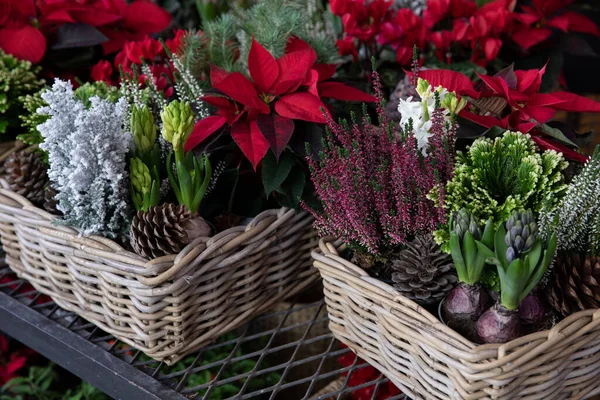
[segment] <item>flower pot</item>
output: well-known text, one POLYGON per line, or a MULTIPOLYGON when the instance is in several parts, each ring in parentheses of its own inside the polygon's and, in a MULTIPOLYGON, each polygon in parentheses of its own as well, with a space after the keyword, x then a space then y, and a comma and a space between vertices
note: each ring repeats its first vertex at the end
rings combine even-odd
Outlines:
POLYGON ((0 180, 0 234, 8 265, 21 277, 27 279, 38 291, 51 297, 60 307, 74 312, 120 340, 156 359, 171 364, 270 308, 281 300, 299 293, 317 280, 318 274, 311 266, 310 251, 316 244, 316 233, 312 228, 312 218, 306 213, 284 208, 264 211, 246 224, 228 229, 213 237, 196 239, 178 254, 147 260, 123 248, 114 241, 98 236, 82 237, 76 229, 52 223, 56 217, 35 206, 25 198, 10 190, 5 180, 0 180))
POLYGON ((324 281, 324 290, 330 321, 330 328, 335 337, 347 345, 363 359, 378 369, 412 399, 563 399, 582 399, 600 393, 600 372, 597 367, 600 360, 600 310, 584 310, 568 317, 549 330, 537 332, 503 344, 478 345, 461 336, 422 307, 401 295, 391 286, 372 278, 364 270, 339 256, 332 238, 320 240, 318 249, 312 252, 314 266, 319 270, 324 281))

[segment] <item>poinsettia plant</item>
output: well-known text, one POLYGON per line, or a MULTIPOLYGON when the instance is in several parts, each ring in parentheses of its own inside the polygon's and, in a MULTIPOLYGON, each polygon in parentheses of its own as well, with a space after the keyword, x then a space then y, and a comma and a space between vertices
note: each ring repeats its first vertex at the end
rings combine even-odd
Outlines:
POLYGON ((127 41, 143 39, 145 35, 157 33, 168 27, 172 18, 165 10, 148 0, 137 0, 130 2, 123 0, 104 1, 100 0, 77 1, 65 0, 0 0, 0 48, 16 57, 36 63, 45 58, 64 64, 65 54, 70 53, 69 62, 73 63, 76 56, 80 59, 83 53, 88 53, 96 46, 101 46, 101 53, 106 55, 119 51, 127 41), (78 50, 78 55, 72 54, 72 50, 78 50), (57 53, 52 56, 47 53, 57 53))
MULTIPOLYGON (((350 56, 362 65, 363 76, 369 76, 370 56, 376 56, 380 64, 391 61, 406 67, 411 62, 413 46, 417 46, 426 66, 440 66, 465 72, 473 70, 474 65, 494 69, 503 63, 497 60, 501 57, 505 63, 526 58, 559 34, 575 33, 600 36, 600 30, 594 22, 583 14, 566 9, 575 0, 533 0, 530 4, 513 0, 476 1, 472 0, 428 0, 423 10, 404 8, 396 9, 394 1, 378 0, 330 0, 330 9, 334 16, 334 25, 339 27, 338 49, 341 55, 350 56)), ((550 47, 560 47, 554 44, 550 47)))
MULTIPOLYGON (((535 142, 543 149, 552 149, 561 152, 570 160, 584 162, 588 159, 577 151, 577 145, 562 132, 548 125, 557 111, 578 112, 600 112, 600 103, 578 95, 564 91, 557 91, 550 93, 540 93, 545 68, 528 70, 514 70, 512 65, 492 76, 480 74, 475 84, 466 76, 458 72, 447 70, 427 70, 418 72, 419 76, 435 86, 441 85, 466 99, 468 106, 460 112, 459 116, 486 128, 500 127, 502 131, 511 130, 530 134, 535 142)), ((463 136, 471 134, 463 131, 463 136)))
POLYGON ((217 109, 216 114, 200 120, 196 125, 185 146, 186 151, 193 149, 223 127, 228 126, 232 138, 255 169, 271 148, 278 160, 290 141, 295 127, 294 121, 306 121, 325 124, 326 120, 324 114, 328 112, 321 98, 330 98, 345 101, 370 102, 374 101, 373 97, 359 90, 339 82, 330 81, 337 67, 331 64, 318 64, 315 51, 305 42, 295 36, 289 40, 284 55, 277 59, 258 42, 253 39, 247 62, 249 77, 239 72, 228 72, 216 66, 211 67, 211 86, 221 93, 203 96, 203 100, 217 109))

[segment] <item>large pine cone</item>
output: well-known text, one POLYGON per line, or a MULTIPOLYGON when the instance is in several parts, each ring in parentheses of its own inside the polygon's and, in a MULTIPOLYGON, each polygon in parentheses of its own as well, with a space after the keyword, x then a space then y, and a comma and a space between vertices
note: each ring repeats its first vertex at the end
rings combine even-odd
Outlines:
POLYGON ((33 203, 40 206, 44 200, 44 189, 48 182, 46 165, 44 165, 41 153, 22 150, 12 154, 5 160, 5 170, 6 178, 12 190, 17 193, 25 197, 33 203))
POLYGON ((211 229, 207 222, 197 214, 191 214, 186 206, 167 203, 162 205, 150 207, 146 212, 138 211, 133 219, 130 232, 130 241, 135 253, 150 259, 170 254, 177 254, 188 244, 195 239, 202 236, 209 236, 211 229))
POLYGON ((554 268, 554 276, 546 291, 548 300, 554 309, 560 314, 565 317, 582 310, 600 308, 600 257, 593 257, 589 255, 583 256, 575 254, 563 255, 557 257, 554 268))
POLYGON ((408 244, 406 248, 398 254, 398 259, 391 264, 393 286, 406 297, 421 304, 431 304, 439 301, 451 291, 457 282, 456 272, 450 256, 442 251, 433 238, 433 235, 429 234, 424 236, 420 236, 408 244))

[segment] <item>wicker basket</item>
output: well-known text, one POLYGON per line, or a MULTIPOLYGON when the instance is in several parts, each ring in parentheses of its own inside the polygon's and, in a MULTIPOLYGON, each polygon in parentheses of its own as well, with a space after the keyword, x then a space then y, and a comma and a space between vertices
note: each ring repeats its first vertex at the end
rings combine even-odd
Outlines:
POLYGON ((378 369, 412 399, 584 399, 600 393, 600 310, 581 311, 563 320, 550 330, 535 333, 501 345, 496 344, 480 345, 474 344, 443 324, 435 317, 415 303, 402 296, 392 287, 369 276, 365 271, 339 256, 332 238, 319 241, 319 248, 313 251, 314 265, 322 274, 331 330, 335 337, 347 345, 362 358, 378 369))
POLYGON ((124 249, 114 242, 102 237, 81 237, 75 229, 53 224, 54 216, 34 206, 27 199, 7 189, 6 181, 0 180, 0 233, 9 266, 20 276, 30 281, 37 290, 49 296, 62 308, 73 311, 102 329, 153 358, 171 364, 230 330, 242 324, 287 297, 298 293, 315 281, 319 274, 311 267, 310 250, 316 246, 316 232, 311 228, 312 219, 309 215, 284 208, 265 211, 253 219, 248 225, 233 227, 210 238, 199 238, 186 247, 181 253, 148 261, 124 249))

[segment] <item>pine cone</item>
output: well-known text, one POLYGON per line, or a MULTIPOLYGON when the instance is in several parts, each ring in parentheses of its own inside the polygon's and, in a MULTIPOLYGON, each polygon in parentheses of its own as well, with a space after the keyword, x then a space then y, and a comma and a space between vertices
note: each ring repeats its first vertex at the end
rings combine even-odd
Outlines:
POLYGON ((442 251, 433 238, 432 234, 418 237, 407 245, 407 247, 398 254, 398 259, 391 264, 393 286, 405 296, 421 304, 429 304, 437 302, 447 295, 457 282, 457 276, 450 256, 442 251))
POLYGON ((44 201, 43 206, 45 210, 53 214, 61 214, 57 207, 59 202, 56 200, 56 196, 57 192, 51 185, 47 185, 44 190, 44 201))
POLYGON ((560 314, 565 317, 582 310, 600 308, 600 257, 593 257, 590 255, 582 256, 575 254, 557 256, 554 268, 554 276, 546 292, 548 300, 554 309, 560 314))
POLYGON ((42 155, 38 152, 30 152, 24 150, 14 153, 9 156, 5 162, 5 170, 6 178, 12 190, 28 199, 34 204, 41 205, 44 201, 44 189, 48 182, 47 173, 47 169, 42 160, 42 155))
POLYGON ((135 253, 150 259, 169 254, 177 254, 188 244, 193 240, 202 236, 209 236, 211 229, 207 222, 197 214, 191 214, 186 206, 167 203, 162 205, 150 207, 146 212, 138 211, 132 222, 130 233, 130 241, 135 253))

